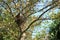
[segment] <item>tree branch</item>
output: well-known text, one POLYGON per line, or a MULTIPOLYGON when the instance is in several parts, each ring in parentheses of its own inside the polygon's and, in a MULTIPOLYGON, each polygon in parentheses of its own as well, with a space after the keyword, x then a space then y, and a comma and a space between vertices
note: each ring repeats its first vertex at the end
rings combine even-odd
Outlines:
POLYGON ((8 6, 8 2, 7 4, 4 0, 3 3, 5 3, 8 7, 10 11, 10 13, 14 18, 14 14, 13 16, 12 11, 9 5, 8 6))
MULTIPOLYGON (((38 0, 32 4, 28 5, 21 10, 20 12, 21 12, 28 7, 29 7, 36 3, 37 1, 38 3, 38 0)), ((23 13, 23 15, 24 15, 24 14, 23 13)))
MULTIPOLYGON (((39 12, 45 9, 50 6, 54 5, 55 3, 55 2, 59 2, 58 1, 54 1, 54 2, 50 4, 44 7, 38 11, 39 12)), ((30 14, 26 17, 28 17, 32 15, 32 14, 36 13, 38 12, 35 12, 30 14)), ((28 9, 27 13, 29 11, 28 9)), ((25 14, 26 14, 26 13, 25 12, 25 14)))
POLYGON ((27 31, 33 23, 34 23, 39 20, 39 18, 43 16, 45 13, 51 9, 52 9, 58 5, 55 5, 51 7, 42 13, 37 19, 30 23, 28 27, 23 31, 23 33, 27 31))

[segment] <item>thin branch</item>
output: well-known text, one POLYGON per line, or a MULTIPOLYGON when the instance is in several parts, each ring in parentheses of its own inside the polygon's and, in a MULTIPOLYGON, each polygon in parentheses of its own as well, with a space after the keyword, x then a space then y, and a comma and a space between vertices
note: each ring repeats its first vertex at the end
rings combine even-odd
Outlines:
MULTIPOLYGON (((28 7, 29 7, 36 3, 37 1, 38 3, 38 0, 32 4, 28 5, 21 10, 20 12, 21 12, 28 7)), ((24 14, 23 13, 23 15, 24 15, 24 14)))
MULTIPOLYGON (((16 2, 15 4, 14 0, 13 1, 14 4, 16 9, 20 11, 19 12, 17 15, 21 13, 20 9, 18 8, 16 8, 16 2)), ((26 16, 22 14, 25 18, 26 18, 26 16)))
MULTIPOLYGON (((53 3, 48 5, 44 7, 38 11, 39 12, 45 9, 50 6, 54 5, 56 3, 54 2, 58 2, 58 1, 54 1, 53 3)), ((36 12, 30 14, 26 17, 28 17, 33 14, 36 13, 36 12)), ((29 11, 28 9, 27 13, 29 11)), ((26 14, 26 13, 25 12, 25 14, 26 14)))
POLYGON ((14 18, 14 14, 13 16, 12 11, 9 5, 8 6, 8 2, 7 4, 4 0, 3 3, 5 3, 8 7, 10 11, 10 13, 14 18))
POLYGON ((51 9, 55 8, 57 5, 55 5, 51 7, 42 13, 37 19, 30 23, 28 27, 23 31, 23 33, 27 31, 33 23, 34 23, 39 20, 39 18, 43 16, 45 13, 51 9))
POLYGON ((19 40, 21 40, 23 33, 21 33, 18 39, 19 40))
POLYGON ((51 18, 39 18, 39 20, 51 20, 51 18))
POLYGON ((54 19, 48 18, 42 18, 40 19, 39 17, 39 20, 55 20, 59 18, 52 18, 54 19))
POLYGON ((37 1, 32 4, 28 5, 22 9, 22 11, 28 7, 29 7, 37 2, 39 1, 37 1))
POLYGON ((15 0, 11 1, 14 3, 16 9, 16 3, 13 1, 15 0))
POLYGON ((20 31, 19 33, 19 37, 18 40, 20 40, 22 36, 22 31, 21 27, 18 26, 20 31))

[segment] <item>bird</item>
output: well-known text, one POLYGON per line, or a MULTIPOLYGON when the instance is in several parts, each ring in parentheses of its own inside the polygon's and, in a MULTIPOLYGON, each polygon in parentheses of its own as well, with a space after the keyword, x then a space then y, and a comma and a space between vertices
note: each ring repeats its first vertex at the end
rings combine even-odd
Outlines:
POLYGON ((25 20, 24 21, 25 17, 21 14, 20 13, 16 15, 15 18, 15 22, 16 22, 19 27, 25 20))

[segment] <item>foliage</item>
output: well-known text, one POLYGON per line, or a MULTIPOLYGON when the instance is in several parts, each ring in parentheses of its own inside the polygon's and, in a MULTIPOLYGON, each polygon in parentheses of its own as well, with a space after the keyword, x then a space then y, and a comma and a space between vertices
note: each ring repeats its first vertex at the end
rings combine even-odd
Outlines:
POLYGON ((4 13, 1 13, 0 20, 1 18, 0 23, 0 34, 4 35, 3 36, 3 39, 6 40, 17 40, 19 33, 19 27, 18 29, 17 25, 14 20, 13 17, 11 17, 9 13, 5 11, 4 13))
POLYGON ((58 26, 60 23, 60 18, 59 17, 60 13, 58 11, 58 14, 54 15, 55 20, 54 21, 51 25, 50 30, 51 28, 50 33, 50 40, 57 40, 57 33, 59 30, 59 26, 58 26))

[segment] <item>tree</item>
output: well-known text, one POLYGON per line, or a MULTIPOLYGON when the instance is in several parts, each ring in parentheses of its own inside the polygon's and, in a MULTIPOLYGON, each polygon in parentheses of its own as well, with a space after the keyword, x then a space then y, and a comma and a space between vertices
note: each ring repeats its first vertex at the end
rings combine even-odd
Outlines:
MULTIPOLYGON (((19 36, 18 40, 20 40, 24 37, 22 37, 24 33, 28 32, 27 31, 30 27, 31 26, 37 21, 40 20, 46 20, 48 18, 41 18, 46 12, 54 8, 59 5, 59 0, 58 1, 54 0, 54 1, 50 3, 52 4, 49 4, 43 8, 39 10, 36 12, 34 9, 35 4, 40 1, 38 0, 29 0, 23 1, 25 0, 20 0, 14 1, 16 0, 9 0, 11 1, 7 0, 8 1, 4 0, 1 0, 1 5, 4 9, 2 10, 6 10, 5 11, 1 13, 7 14, 9 15, 5 15, 5 16, 10 17, 13 21, 14 22, 16 22, 17 25, 15 25, 19 27, 19 36), (46 8, 48 7, 51 6, 50 8, 46 10, 40 15, 39 16, 38 18, 34 17, 37 19, 33 19, 29 22, 29 20, 33 17, 30 16, 33 15, 35 13, 42 11, 46 8), (30 23, 28 25, 27 22, 28 22, 30 23), (14 11, 15 9, 15 13, 14 11), (10 14, 8 14, 9 12, 10 14), (17 14, 17 15, 16 16, 16 14, 17 14)), ((8 19, 10 18, 6 18, 8 19)), ((11 23, 13 24, 15 23, 13 23, 11 23)))

